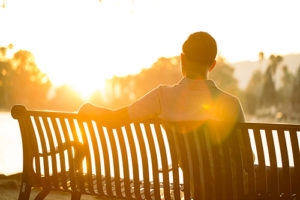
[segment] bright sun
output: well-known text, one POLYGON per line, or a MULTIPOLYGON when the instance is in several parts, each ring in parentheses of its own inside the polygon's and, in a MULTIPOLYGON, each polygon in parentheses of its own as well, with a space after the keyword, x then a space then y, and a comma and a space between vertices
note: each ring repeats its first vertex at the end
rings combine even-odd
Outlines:
POLYGON ((161 54, 158 49, 154 55, 153 50, 157 41, 145 40, 145 35, 153 35, 158 31, 152 29, 146 30, 148 34, 145 34, 141 26, 145 26, 143 21, 131 13, 133 4, 132 1, 107 1, 100 3, 80 5, 72 4, 79 7, 68 10, 69 17, 65 17, 65 9, 58 10, 52 19, 45 18, 39 20, 32 16, 33 24, 44 26, 37 30, 39 35, 45 36, 43 39, 37 38, 34 34, 28 35, 31 41, 28 48, 32 51, 35 56, 38 65, 50 78, 54 85, 58 86, 66 83, 79 92, 84 99, 88 99, 91 94, 97 90, 104 94, 106 80, 111 78, 116 75, 121 76, 139 72, 142 68, 149 67, 161 54), (52 30, 44 25, 45 21, 53 21, 57 22, 56 30, 52 30))

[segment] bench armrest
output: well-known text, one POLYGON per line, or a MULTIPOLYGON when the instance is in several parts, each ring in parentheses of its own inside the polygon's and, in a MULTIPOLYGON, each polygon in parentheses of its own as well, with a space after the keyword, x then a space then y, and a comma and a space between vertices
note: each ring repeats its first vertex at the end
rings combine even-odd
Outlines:
POLYGON ((66 150, 71 147, 74 147, 74 151, 72 151, 73 158, 73 162, 75 167, 75 171, 79 170, 80 172, 82 169, 82 163, 88 152, 88 150, 85 145, 79 142, 75 142, 73 141, 69 143, 64 143, 60 145, 61 146, 55 148, 55 150, 51 152, 39 153, 34 154, 34 156, 42 156, 40 157, 46 156, 50 156, 64 152, 66 150))
POLYGON ((81 153, 81 154, 85 152, 85 149, 84 144, 77 142, 75 142, 71 141, 73 142, 68 143, 70 144, 64 143, 55 148, 55 150, 50 152, 36 153, 35 152, 34 156, 52 156, 50 155, 61 153, 71 147, 74 147, 75 156, 77 155, 75 154, 81 153))

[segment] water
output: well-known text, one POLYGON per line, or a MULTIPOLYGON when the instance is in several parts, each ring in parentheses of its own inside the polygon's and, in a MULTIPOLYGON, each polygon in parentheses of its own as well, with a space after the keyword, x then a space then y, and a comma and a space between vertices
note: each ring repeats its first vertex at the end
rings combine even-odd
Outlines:
POLYGON ((0 167, 0 174, 7 174, 5 175, 13 174, 18 172, 22 172, 22 166, 23 162, 22 157, 22 145, 18 122, 11 117, 10 113, 6 112, 0 112, 0 167))

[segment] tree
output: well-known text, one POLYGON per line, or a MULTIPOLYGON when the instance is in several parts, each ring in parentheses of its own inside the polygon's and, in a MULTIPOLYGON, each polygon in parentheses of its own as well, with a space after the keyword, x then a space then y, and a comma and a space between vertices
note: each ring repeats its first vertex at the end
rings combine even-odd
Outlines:
POLYGON ((90 102, 96 105, 101 105, 103 102, 103 98, 100 91, 98 90, 94 92, 89 99, 90 102))
POLYGON ((291 96, 291 100, 292 106, 295 111, 300 112, 300 65, 297 70, 293 84, 292 94, 291 96))
POLYGON ((11 68, 11 63, 7 61, 0 61, 0 107, 3 108, 7 108, 9 105, 9 98, 8 93, 9 95, 8 87, 9 79, 11 72, 12 66, 11 68))
POLYGON ((80 106, 81 104, 82 106, 83 101, 78 93, 72 88, 68 85, 63 85, 55 89, 55 93, 54 98, 51 99, 48 105, 48 106, 50 109, 67 111, 77 111, 80 106))
POLYGON ((288 66, 284 65, 286 66, 283 66, 282 71, 283 73, 281 79, 281 85, 278 91, 278 98, 280 105, 286 109, 290 107, 292 91, 293 90, 294 76, 288 69, 288 66))
POLYGON ((217 63, 214 70, 209 74, 209 78, 215 81, 218 86, 222 89, 234 95, 238 95, 239 94, 238 81, 234 76, 234 68, 227 63, 226 62, 224 58, 220 57, 217 59, 217 63))
POLYGON ((270 107, 276 105, 278 100, 277 98, 277 94, 275 85, 274 80, 274 76, 280 63, 281 63, 283 59, 280 55, 276 56, 275 55, 271 55, 269 58, 270 63, 269 64, 264 75, 264 80, 262 90, 262 94, 260 100, 262 108, 263 107, 270 107))
POLYGON ((265 58, 264 52, 259 52, 258 56, 259 58, 260 69, 261 67, 262 69, 262 64, 265 58))
POLYGON ((172 85, 176 83, 181 79, 181 75, 179 63, 180 58, 176 57, 166 58, 162 57, 157 60, 150 69, 144 69, 139 73, 134 75, 130 75, 123 77, 118 77, 116 76, 107 82, 109 90, 108 90, 106 95, 108 99, 106 105, 111 108, 118 108, 129 104, 135 101, 153 89, 161 84, 168 85, 172 85))
POLYGON ((1 107, 5 108, 9 108, 15 104, 24 104, 29 107, 34 108, 39 108, 44 107, 47 103, 47 95, 50 88, 52 84, 49 79, 45 74, 41 72, 35 63, 33 54, 31 52, 24 50, 20 50, 14 54, 13 58, 10 59, 6 58, 6 52, 7 48, 13 48, 10 46, 6 48, 1 48, 1 53, 0 74, 0 89, 1 97, 0 102, 1 107))
POLYGON ((244 98, 242 99, 244 103, 245 107, 245 110, 250 114, 255 114, 258 107, 262 91, 263 75, 261 71, 260 70, 256 70, 253 74, 246 88, 243 96, 244 98))
POLYGON ((259 60, 261 63, 264 59, 264 52, 259 52, 259 60))
POLYGON ((34 61, 34 57, 32 53, 26 50, 20 50, 15 53, 12 62, 13 62, 14 72, 10 78, 12 82, 10 89, 11 93, 11 100, 13 104, 18 104, 20 103, 25 104, 30 107, 39 108, 47 106, 47 98, 48 92, 52 85, 47 75, 41 72, 34 61))

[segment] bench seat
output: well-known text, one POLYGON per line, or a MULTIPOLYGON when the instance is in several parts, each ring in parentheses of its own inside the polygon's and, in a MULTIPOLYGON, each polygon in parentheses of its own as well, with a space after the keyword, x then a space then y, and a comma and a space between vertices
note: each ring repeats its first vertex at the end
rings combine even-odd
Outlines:
MULTIPOLYGON (((100 179, 97 179, 96 175, 92 175, 92 185, 93 187, 91 191, 90 188, 88 184, 88 181, 83 181, 86 183, 81 184, 80 187, 80 193, 90 195, 94 195, 99 196, 103 198, 112 198, 113 196, 117 198, 116 192, 116 188, 115 179, 111 178, 110 182, 111 186, 112 195, 108 193, 106 186, 106 180, 105 176, 101 175, 101 180, 102 192, 99 192, 97 183, 100 179)), ((72 192, 74 191, 72 187, 71 181, 69 179, 66 183, 66 185, 64 185, 63 176, 69 176, 69 172, 66 172, 65 175, 59 174, 56 177, 50 176, 47 178, 44 177, 40 180, 43 182, 49 183, 49 182, 54 184, 50 187, 51 188, 47 187, 43 188, 43 190, 54 190, 59 191, 72 192)), ((120 179, 122 196, 126 199, 125 187, 125 184, 124 179, 120 179)), ((139 184, 140 190, 141 198, 146 199, 144 192, 144 185, 142 181, 141 180, 139 184)), ((150 181, 150 191, 151 199, 155 199, 154 192, 154 183, 150 181)), ((131 189, 130 190, 131 196, 135 199, 134 183, 132 179, 130 182, 131 189)), ((171 197, 173 200, 174 198, 174 192, 173 194, 174 187, 172 183, 170 183, 171 197)), ((163 185, 161 182, 160 186, 161 190, 161 194, 163 197, 163 185)), ((78 174, 77 176, 81 176, 84 180, 88 178, 84 175, 82 175, 78 174)), ((182 184, 180 186, 181 190, 182 192, 184 187, 182 184)), ((123 199, 119 197, 118 199, 123 199)))

